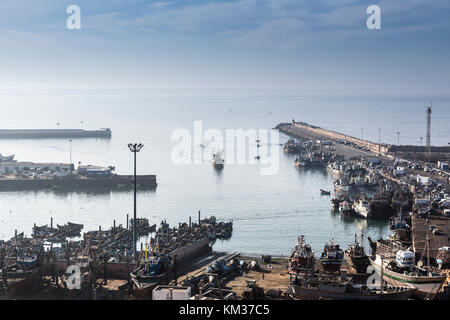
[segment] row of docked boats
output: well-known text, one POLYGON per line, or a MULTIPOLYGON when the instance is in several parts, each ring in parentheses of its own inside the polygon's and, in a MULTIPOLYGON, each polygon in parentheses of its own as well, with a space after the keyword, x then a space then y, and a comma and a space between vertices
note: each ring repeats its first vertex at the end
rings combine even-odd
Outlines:
POLYGON ((433 299, 443 286, 447 276, 434 271, 429 268, 418 267, 415 263, 415 255, 409 248, 396 251, 395 255, 386 255, 386 240, 378 240, 377 249, 372 257, 367 255, 361 243, 355 235, 355 242, 344 252, 338 245, 331 241, 325 245, 319 261, 323 271, 315 270, 315 257, 310 245, 306 244, 304 236, 300 236, 289 260, 290 285, 288 292, 293 299, 313 299, 366 300, 379 299, 400 300, 412 297, 427 299, 433 299), (356 271, 351 277, 340 269, 345 257, 350 267, 356 271), (368 272, 368 266, 372 266, 372 272, 376 273, 379 279, 378 283, 372 283, 370 279, 372 274, 368 272))

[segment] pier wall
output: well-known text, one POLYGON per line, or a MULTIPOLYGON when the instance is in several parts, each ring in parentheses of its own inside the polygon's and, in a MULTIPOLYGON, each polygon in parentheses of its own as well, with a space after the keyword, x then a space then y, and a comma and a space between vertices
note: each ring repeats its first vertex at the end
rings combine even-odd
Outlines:
POLYGON ((294 122, 293 125, 294 127, 314 133, 328 139, 335 140, 345 140, 360 146, 367 148, 373 152, 379 153, 378 152, 380 149, 381 154, 387 154, 391 146, 386 144, 381 144, 381 146, 377 143, 357 138, 351 136, 336 132, 328 130, 318 127, 312 126, 308 124, 299 122, 294 122))
MULTIPOLYGON (((105 188, 128 187, 133 186, 133 175, 115 175, 110 177, 88 178, 65 177, 65 178, 48 178, 28 179, 18 178, 12 179, 10 178, 0 179, 0 190, 11 190, 34 189, 66 188, 70 189, 73 188, 105 188)), ((139 187, 157 187, 156 175, 141 175, 137 177, 137 183, 139 187)))
MULTIPOLYGON (((394 152, 415 152, 422 153, 427 152, 426 147, 424 146, 404 145, 397 146, 391 145, 389 151, 394 152)), ((450 153, 450 146, 431 146, 430 149, 431 152, 446 153, 450 153)))
POLYGON ((197 241, 197 242, 191 244, 191 245, 180 248, 173 250, 170 254, 171 257, 177 256, 177 262, 182 262, 189 258, 190 257, 194 256, 198 256, 199 254, 204 253, 208 251, 211 251, 211 247, 209 245, 209 240, 210 239, 206 238, 205 239, 197 241))
POLYGON ((111 139, 111 131, 108 127, 103 129, 95 130, 71 129, 0 129, 0 139, 34 139, 57 138, 100 138, 111 139))

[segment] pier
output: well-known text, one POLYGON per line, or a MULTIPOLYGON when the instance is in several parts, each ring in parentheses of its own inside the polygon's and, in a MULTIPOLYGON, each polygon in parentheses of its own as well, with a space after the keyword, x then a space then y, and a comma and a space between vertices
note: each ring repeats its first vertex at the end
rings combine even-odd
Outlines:
POLYGON ((56 139, 66 139, 73 138, 71 139, 84 138, 94 138, 111 139, 111 128, 103 128, 96 130, 72 129, 0 129, 0 139, 47 139, 51 138, 56 139))

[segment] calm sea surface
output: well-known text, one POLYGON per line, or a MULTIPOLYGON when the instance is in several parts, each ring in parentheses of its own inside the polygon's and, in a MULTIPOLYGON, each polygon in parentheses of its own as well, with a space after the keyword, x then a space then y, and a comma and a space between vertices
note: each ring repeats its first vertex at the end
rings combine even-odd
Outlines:
MULTIPOLYGON (((127 147, 128 142, 142 142, 145 146, 138 155, 138 174, 157 174, 158 186, 155 191, 142 191, 138 193, 138 216, 150 218, 151 223, 159 223, 163 218, 173 225, 188 221, 189 215, 196 219, 198 210, 205 216, 214 215, 221 219, 234 221, 234 232, 231 241, 219 241, 214 245, 216 250, 234 250, 247 253, 288 255, 298 235, 304 234, 317 253, 331 237, 344 247, 351 243, 356 232, 375 238, 388 236, 387 224, 357 219, 344 220, 330 212, 330 197, 320 195, 319 189, 332 189, 334 179, 326 170, 295 170, 292 157, 283 154, 280 146, 272 146, 279 159, 279 169, 276 175, 261 175, 259 165, 226 165, 221 173, 216 172, 209 163, 208 152, 202 164, 176 165, 172 162, 171 153, 176 143, 171 141, 171 133, 181 127, 192 132, 195 119, 203 122, 203 129, 270 129, 280 122, 286 122, 295 119, 360 137, 362 127, 364 138, 378 141, 378 128, 382 128, 382 142, 397 143, 397 130, 402 144, 419 144, 421 136, 425 137, 425 105, 433 98, 432 143, 436 145, 447 145, 450 141, 450 96, 325 96, 292 92, 246 91, 129 90, 1 92, 0 128, 75 128, 96 129, 102 127, 111 127, 113 135, 111 140, 91 139, 77 139, 72 142, 73 163, 108 165, 114 165, 118 174, 132 174, 132 156, 127 147)), ((33 224, 49 224, 51 216, 58 225, 69 221, 85 224, 85 230, 111 226, 114 218, 119 223, 126 224, 126 213, 132 214, 133 197, 130 191, 83 192, 23 191, 19 192, 0 192, 0 237, 7 240, 14 235, 14 230, 30 235, 33 224)), ((15 154, 18 160, 38 162, 69 162, 69 141, 49 139, 45 140, 0 140, 0 153, 15 154)), ((281 144, 287 137, 281 136, 281 144)))

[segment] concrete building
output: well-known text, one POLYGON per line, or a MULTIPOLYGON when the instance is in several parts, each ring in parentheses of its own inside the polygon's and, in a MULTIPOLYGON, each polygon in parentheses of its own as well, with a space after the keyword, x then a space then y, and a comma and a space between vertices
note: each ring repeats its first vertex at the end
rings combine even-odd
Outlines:
POLYGON ((191 296, 191 288, 189 287, 173 286, 168 286, 158 285, 152 292, 152 300, 188 300, 191 296))

